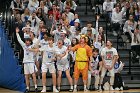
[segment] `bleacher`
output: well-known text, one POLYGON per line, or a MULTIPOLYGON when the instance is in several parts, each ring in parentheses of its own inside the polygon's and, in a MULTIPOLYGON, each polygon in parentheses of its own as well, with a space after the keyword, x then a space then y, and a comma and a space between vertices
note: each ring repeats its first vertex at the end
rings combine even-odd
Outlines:
MULTIPOLYGON (((140 72, 139 74, 140 68, 140 58, 137 62, 133 62, 132 57, 134 55, 132 55, 130 43, 127 43, 122 40, 120 40, 116 35, 116 37, 112 35, 111 29, 110 29, 111 27, 107 22, 105 18, 101 18, 100 25, 101 26, 103 26, 105 30, 105 32, 107 39, 109 39, 113 40, 113 45, 118 51, 120 55, 121 59, 121 61, 125 63, 124 70, 123 68, 122 74, 123 80, 125 84, 125 86, 128 86, 130 88, 140 88, 140 72), (121 44, 123 45, 120 45, 121 44)), ((5 29, 5 34, 9 37, 7 38, 12 47, 15 54, 15 56, 19 61, 19 63, 18 63, 22 68, 22 60, 20 60, 20 50, 15 49, 19 46, 15 45, 14 36, 14 34, 12 32, 14 31, 11 17, 12 17, 11 13, 9 9, 9 6, 11 1, 10 0, 4 4, 6 5, 5 10, 3 10, 3 15, 1 19, 3 23, 3 25, 5 29)), ((86 22, 90 20, 91 21, 95 24, 95 17, 94 10, 91 9, 91 4, 87 1, 89 0, 79 0, 79 3, 76 12, 78 13, 81 20, 82 25, 85 26, 86 22), (87 6, 87 10, 86 12, 86 8, 87 6)), ((68 82, 66 78, 63 78, 62 81, 62 89, 67 89, 68 87, 68 82)), ((48 81, 51 81, 51 77, 50 79, 47 79, 48 90, 52 89, 52 83, 48 81)), ((41 80, 39 80, 39 85, 41 88, 41 80)), ((80 85, 82 84, 80 79, 79 84, 80 85)), ((82 87, 79 87, 79 91, 81 88, 82 87)))

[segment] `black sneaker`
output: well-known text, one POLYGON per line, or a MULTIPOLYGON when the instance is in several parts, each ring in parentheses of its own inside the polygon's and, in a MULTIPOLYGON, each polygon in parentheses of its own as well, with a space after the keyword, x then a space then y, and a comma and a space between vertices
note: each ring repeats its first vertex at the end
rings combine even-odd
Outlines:
POLYGON ((37 93, 38 91, 37 87, 36 89, 35 87, 35 92, 37 93))
POLYGON ((73 89, 70 89, 69 92, 73 92, 73 89))
POLYGON ((26 89, 24 93, 29 93, 29 89, 26 89))

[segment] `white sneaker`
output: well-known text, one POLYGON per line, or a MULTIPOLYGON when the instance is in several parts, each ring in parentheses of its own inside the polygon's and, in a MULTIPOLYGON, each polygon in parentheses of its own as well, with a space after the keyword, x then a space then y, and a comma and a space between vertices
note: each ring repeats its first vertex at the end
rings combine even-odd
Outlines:
POLYGON ((89 90, 86 88, 85 87, 84 92, 87 92, 89 90))
POLYGON ((110 86, 110 90, 114 90, 112 86, 110 86))
POLYGON ((42 93, 46 92, 46 89, 44 89, 41 91, 42 93))
POLYGON ((99 87, 99 91, 102 91, 102 89, 100 85, 99 87))
POLYGON ((120 87, 120 90, 123 90, 123 87, 120 87))
POLYGON ((57 89, 53 89, 53 92, 58 93, 59 91, 57 89))
POLYGON ((74 88, 73 92, 77 92, 77 90, 78 89, 74 88))
POLYGON ((116 90, 121 90, 118 88, 118 87, 114 89, 116 90))

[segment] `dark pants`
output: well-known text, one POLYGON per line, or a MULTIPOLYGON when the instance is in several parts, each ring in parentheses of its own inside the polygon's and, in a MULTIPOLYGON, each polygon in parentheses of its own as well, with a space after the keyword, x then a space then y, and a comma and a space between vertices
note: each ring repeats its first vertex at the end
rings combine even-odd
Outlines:
POLYGON ((120 29, 120 24, 118 23, 113 23, 112 26, 114 31, 119 31, 120 29))
POLYGON ((132 47, 131 45, 131 50, 133 53, 133 57, 136 57, 138 54, 140 57, 140 45, 133 45, 132 47))
POLYGON ((115 88, 119 87, 117 88, 123 87, 123 83, 122 78, 120 73, 115 73, 114 83, 113 87, 115 88))

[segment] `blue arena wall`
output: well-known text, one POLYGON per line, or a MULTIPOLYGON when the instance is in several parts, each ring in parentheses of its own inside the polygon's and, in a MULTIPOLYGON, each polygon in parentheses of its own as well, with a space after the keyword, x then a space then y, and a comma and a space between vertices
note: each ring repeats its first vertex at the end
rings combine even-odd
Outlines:
POLYGON ((0 87, 9 88, 7 89, 15 90, 19 91, 24 92, 26 88, 24 81, 25 79, 24 80, 24 76, 25 75, 21 74, 21 68, 22 67, 18 66, 18 62, 14 55, 14 53, 11 47, 10 48, 10 43, 8 42, 7 37, 4 32, 4 27, 3 29, 2 24, 0 20, 0 87))

